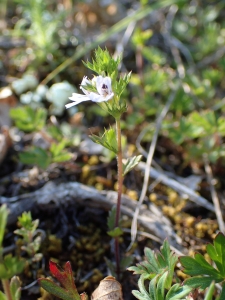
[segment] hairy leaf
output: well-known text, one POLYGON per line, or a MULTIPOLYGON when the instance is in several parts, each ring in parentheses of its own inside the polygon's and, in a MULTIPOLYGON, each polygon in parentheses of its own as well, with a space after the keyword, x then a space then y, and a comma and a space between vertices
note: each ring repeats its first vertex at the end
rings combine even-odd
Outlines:
POLYGON ((116 154, 118 153, 118 148, 117 144, 116 133, 115 129, 111 128, 108 130, 105 129, 105 130, 104 134, 101 136, 91 135, 90 137, 94 143, 100 144, 104 147, 112 151, 116 154))
POLYGON ((46 290, 49 293, 55 295, 55 296, 60 298, 64 300, 74 300, 74 297, 67 292, 67 291, 50 280, 48 279, 41 279, 43 278, 39 279, 39 282, 42 288, 46 290))
POLYGON ((123 164, 123 175, 125 175, 135 167, 140 161, 142 157, 142 155, 138 155, 128 159, 127 160, 125 164, 123 164))
POLYGON ((50 261, 49 266, 50 266, 50 270, 53 276, 61 283, 64 288, 62 288, 57 285, 50 280, 42 278, 40 279, 39 280, 41 286, 50 293, 51 293, 65 300, 80 300, 80 296, 78 292, 77 291, 74 281, 71 267, 70 262, 65 263, 64 271, 60 271, 56 263, 50 261))
POLYGON ((175 266, 178 259, 176 255, 171 251, 170 252, 170 247, 168 242, 169 241, 165 240, 162 247, 161 248, 161 252, 155 252, 148 248, 145 248, 145 254, 146 260, 136 265, 136 267, 131 266, 133 267, 128 268, 128 270, 132 271, 136 274, 140 274, 143 278, 148 279, 153 279, 154 277, 159 275, 159 279, 165 272, 169 272, 168 273, 166 277, 165 288, 169 289, 171 285, 173 277, 174 271, 175 266))
POLYGON ((118 237, 124 234, 123 233, 123 232, 121 228, 119 227, 114 228, 113 230, 109 231, 107 231, 107 234, 112 237, 118 237))
POLYGON ((174 284, 168 292, 166 296, 165 300, 170 300, 185 299, 184 297, 188 295, 191 292, 192 288, 186 285, 181 286, 178 284, 174 284))

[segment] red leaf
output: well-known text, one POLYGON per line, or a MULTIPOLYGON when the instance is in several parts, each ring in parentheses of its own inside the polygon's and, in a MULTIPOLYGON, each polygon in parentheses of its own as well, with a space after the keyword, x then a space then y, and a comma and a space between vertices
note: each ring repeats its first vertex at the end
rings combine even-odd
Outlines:
POLYGON ((76 286, 74 282, 72 270, 71 265, 69 261, 65 264, 64 271, 60 271, 56 263, 52 261, 49 262, 49 267, 52 274, 63 286, 67 291, 77 299, 80 299, 80 297, 77 291, 76 286))

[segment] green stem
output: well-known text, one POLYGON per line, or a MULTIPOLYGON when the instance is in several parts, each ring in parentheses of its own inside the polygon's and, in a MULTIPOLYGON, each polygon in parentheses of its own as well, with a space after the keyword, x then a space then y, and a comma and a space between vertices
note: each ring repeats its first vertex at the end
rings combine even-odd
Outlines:
MULTIPOLYGON (((118 178, 118 194, 116 211, 115 228, 120 226, 119 225, 120 216, 121 206, 122 186, 123 184, 123 174, 122 155, 121 135, 121 132, 120 119, 116 119, 116 125, 117 141, 118 149, 117 158, 118 178)), ((119 280, 120 270, 120 262, 119 243, 119 239, 117 236, 115 239, 115 250, 116 266, 116 270, 118 278, 119 280)))
POLYGON ((12 300, 11 292, 10 291, 10 287, 9 280, 7 279, 2 279, 3 290, 4 290, 7 300, 12 300))

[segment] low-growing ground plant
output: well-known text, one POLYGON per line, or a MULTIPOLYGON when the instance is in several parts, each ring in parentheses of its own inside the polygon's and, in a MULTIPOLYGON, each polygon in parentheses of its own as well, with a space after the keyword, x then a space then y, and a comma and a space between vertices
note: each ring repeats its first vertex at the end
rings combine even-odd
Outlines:
POLYGON ((75 142, 71 140, 66 136, 62 133, 61 129, 53 125, 48 126, 46 122, 47 116, 47 112, 44 108, 40 108, 34 109, 28 106, 22 106, 20 107, 11 109, 10 114, 11 117, 14 121, 17 128, 22 131, 26 133, 40 133, 44 136, 48 135, 46 141, 47 139, 47 146, 44 148, 36 145, 28 147, 26 150, 20 152, 18 156, 20 161, 25 164, 30 165, 36 165, 45 170, 50 164, 55 163, 59 163, 68 161, 71 159, 72 155, 66 148, 75 142), (47 134, 42 132, 46 129, 47 134))
POLYGON ((30 265, 32 268, 35 262, 36 264, 42 258, 42 254, 38 252, 41 243, 41 239, 38 233, 37 228, 39 221, 35 219, 33 222, 30 212, 24 212, 21 217, 18 218, 18 225, 21 227, 15 231, 16 234, 21 236, 21 243, 21 249, 18 245, 19 248, 16 255, 12 255, 12 253, 4 254, 3 240, 7 223, 7 220, 9 212, 5 204, 0 207, 0 280, 1 280, 4 292, 0 291, 0 300, 19 300, 21 296, 21 283, 19 279, 16 275, 21 274, 26 266, 30 265), (21 254, 24 252, 28 255, 29 260, 25 260, 24 255, 21 254))
MULTIPOLYGON (((206 289, 204 300, 210 300, 214 299, 215 287, 215 283, 222 283, 220 294, 216 299, 223 300, 225 296, 225 286, 224 282, 225 278, 225 251, 224 247, 225 241, 225 237, 222 233, 218 233, 212 244, 207 245, 206 251, 214 265, 210 264, 201 254, 195 254, 194 258, 187 256, 178 257, 170 248, 169 241, 165 240, 160 251, 153 251, 149 248, 145 248, 145 260, 139 263, 135 266, 130 267, 127 269, 140 277, 138 281, 138 290, 131 291, 135 297, 140 300, 198 300, 206 289), (178 261, 181 265, 181 270, 190 277, 183 281, 177 280, 175 268, 178 266, 178 261)), ((56 264, 50 260, 50 270, 53 276, 61 283, 62 287, 60 287, 55 283, 49 279, 41 278, 39 281, 42 288, 62 299, 67 300, 72 300, 87 299, 86 293, 79 294, 73 280, 72 271, 70 263, 66 263, 63 271, 60 271, 56 264)), ((105 294, 110 294, 111 290, 104 290, 105 294)))
POLYGON ((215 283, 222 283, 222 289, 220 295, 217 299, 223 300, 225 296, 225 286, 224 284, 225 274, 224 270, 225 266, 225 248, 224 250, 225 236, 220 232, 215 238, 212 244, 208 244, 205 250, 216 267, 208 262, 203 255, 196 253, 194 257, 184 256, 179 257, 170 250, 169 244, 166 240, 161 248, 161 252, 155 252, 146 247, 145 254, 146 260, 135 267, 128 268, 128 270, 132 271, 140 276, 138 283, 139 290, 132 291, 135 297, 141 300, 146 299, 153 300, 198 299, 200 291, 203 291, 207 288, 209 288, 205 296, 205 300, 213 299, 213 295, 215 288, 215 283), (174 283, 174 268, 178 261, 181 263, 183 273, 192 276, 179 283, 174 283), (146 281, 149 281, 148 288, 146 290, 146 281))

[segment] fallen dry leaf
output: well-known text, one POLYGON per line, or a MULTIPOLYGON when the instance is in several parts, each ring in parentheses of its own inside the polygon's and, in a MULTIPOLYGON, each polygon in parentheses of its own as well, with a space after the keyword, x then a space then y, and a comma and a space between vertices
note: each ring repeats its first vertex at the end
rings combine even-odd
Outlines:
POLYGON ((122 288, 120 283, 113 277, 112 276, 108 276, 101 281, 99 285, 92 294, 91 299, 94 300, 123 300, 122 292, 122 288))

